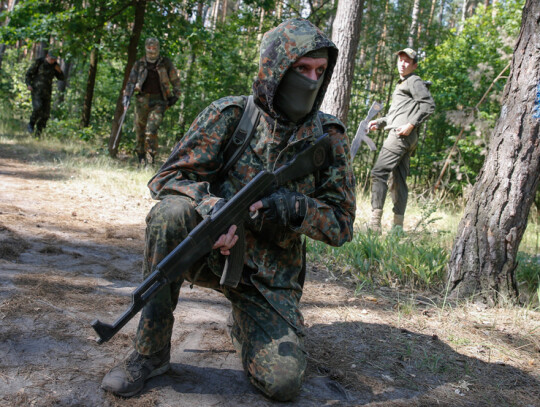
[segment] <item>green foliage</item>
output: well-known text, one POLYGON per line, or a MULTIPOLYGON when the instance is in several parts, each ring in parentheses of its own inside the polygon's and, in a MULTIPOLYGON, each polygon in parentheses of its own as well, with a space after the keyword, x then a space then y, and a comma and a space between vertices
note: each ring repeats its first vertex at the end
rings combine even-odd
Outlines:
POLYGON ((331 247, 319 242, 309 240, 308 251, 316 261, 325 262, 330 266, 339 264, 357 280, 358 284, 365 282, 390 286, 403 285, 422 288, 443 286, 444 272, 448 258, 448 249, 440 246, 439 241, 427 233, 415 234, 405 234, 399 229, 395 229, 392 233, 382 236, 369 232, 357 232, 352 241, 339 248, 331 247))
MULTIPOLYGON (((482 4, 477 7, 475 14, 460 22, 462 1, 447 1, 443 20, 434 18, 430 27, 424 28, 414 42, 414 48, 419 49, 421 57, 417 73, 424 79, 432 82, 431 91, 436 103, 436 111, 420 129, 420 139, 417 154, 411 159, 411 173, 421 186, 431 186, 439 175, 445 160, 461 129, 461 123, 465 128, 464 135, 458 145, 459 151, 452 159, 452 164, 445 180, 448 190, 457 195, 461 194, 465 186, 474 180, 483 163, 488 140, 499 114, 502 93, 506 80, 506 75, 497 81, 477 111, 473 109, 479 102, 491 84, 508 63, 512 52, 513 43, 519 30, 524 0, 501 0, 486 10, 482 4)), ((408 32, 411 22, 412 1, 373 2, 366 11, 360 45, 363 53, 359 55, 353 83, 348 121, 350 138, 374 100, 383 102, 388 110, 392 92, 398 79, 395 61, 395 51, 407 45, 408 32)), ((355 172, 360 179, 371 168, 376 157, 365 148, 361 148, 355 161, 355 172)), ((431 6, 431 1, 421 1, 419 18, 425 22, 431 6)), ((370 134, 380 147, 386 133, 379 131, 370 134)))

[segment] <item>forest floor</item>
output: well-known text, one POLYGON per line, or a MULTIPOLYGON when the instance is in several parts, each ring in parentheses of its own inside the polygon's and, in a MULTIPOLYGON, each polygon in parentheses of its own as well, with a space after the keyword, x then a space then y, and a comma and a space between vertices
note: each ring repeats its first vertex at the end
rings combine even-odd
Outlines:
POLYGON ((177 322, 174 328, 170 371, 149 381, 142 394, 132 399, 122 399, 103 392, 99 385, 105 372, 131 351, 137 316, 108 343, 97 345, 91 323, 95 318, 111 323, 129 306, 131 293, 140 281, 145 216, 153 203, 150 198, 127 194, 113 195, 104 190, 73 181, 73 176, 52 163, 36 159, 40 153, 12 143, 0 143, 0 406, 270 406, 274 405, 307 406, 540 406, 540 313, 531 309, 512 307, 487 308, 470 302, 453 306, 434 294, 381 288, 355 294, 355 282, 310 262, 302 304, 307 330, 308 371, 301 395, 291 403, 272 403, 252 387, 243 372, 240 361, 228 337, 226 322, 229 311, 227 301, 217 292, 184 286, 175 315, 177 322))

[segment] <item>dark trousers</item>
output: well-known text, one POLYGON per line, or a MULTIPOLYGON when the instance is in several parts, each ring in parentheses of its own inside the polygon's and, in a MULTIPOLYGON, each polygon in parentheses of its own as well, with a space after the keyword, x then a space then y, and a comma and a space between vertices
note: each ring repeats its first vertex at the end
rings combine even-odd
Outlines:
POLYGON ((406 209, 408 197, 408 190, 406 179, 409 174, 411 153, 415 150, 418 138, 415 129, 409 136, 403 137, 397 136, 392 129, 380 152, 376 162, 371 172, 372 182, 372 200, 371 198, 372 209, 383 209, 386 197, 389 187, 389 179, 392 174, 390 189, 393 204, 393 212, 398 215, 404 215, 406 209))
POLYGON ((49 93, 49 95, 36 92, 32 92, 32 103, 33 111, 30 120, 30 126, 36 130, 37 134, 40 134, 45 127, 50 116, 51 102, 51 97, 49 93))

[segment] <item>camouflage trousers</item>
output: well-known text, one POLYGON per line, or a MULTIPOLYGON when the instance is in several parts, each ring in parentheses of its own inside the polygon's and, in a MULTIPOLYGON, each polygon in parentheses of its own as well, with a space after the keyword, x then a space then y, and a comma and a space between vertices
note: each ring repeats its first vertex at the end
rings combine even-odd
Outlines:
POLYGON ((36 129, 36 133, 40 134, 45 127, 50 116, 51 104, 51 95, 38 92, 32 92, 32 105, 33 111, 30 118, 30 126, 36 129))
POLYGON ((415 130, 409 136, 403 137, 398 136, 393 129, 391 130, 381 149, 376 162, 371 172, 372 184, 372 192, 371 203, 373 209, 383 209, 388 189, 390 189, 393 205, 393 212, 398 215, 404 215, 406 209, 408 198, 408 187, 406 181, 410 168, 410 157, 416 147, 418 137, 415 130))
POLYGON ((157 154, 158 146, 158 131, 163 119, 164 113, 167 107, 167 103, 160 95, 140 94, 136 96, 135 115, 136 145, 136 153, 141 155, 147 152, 154 156, 157 154))
MULTIPOLYGON (((235 288, 219 285, 219 276, 223 262, 217 250, 210 255, 197 263, 180 278, 157 294, 143 309, 136 336, 135 347, 139 353, 148 355, 159 351, 170 343, 174 320, 173 312, 177 305, 181 285, 185 280, 197 285, 217 290, 223 293, 232 305, 233 326, 231 336, 241 349, 241 358, 244 369, 251 383, 269 397, 278 400, 289 400, 299 394, 306 366, 306 358, 302 339, 269 303, 254 286, 241 283, 235 288)), ((191 204, 183 197, 171 195, 156 204, 147 216, 146 240, 143 267, 143 273, 146 277, 161 260, 185 238, 189 232, 202 220, 191 204)))

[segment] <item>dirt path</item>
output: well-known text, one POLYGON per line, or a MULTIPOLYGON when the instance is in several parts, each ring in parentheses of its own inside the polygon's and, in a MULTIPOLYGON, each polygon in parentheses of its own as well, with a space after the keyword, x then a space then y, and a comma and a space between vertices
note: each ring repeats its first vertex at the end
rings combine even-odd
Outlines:
MULTIPOLYGON (((145 216, 152 204, 151 199, 115 196, 70 181, 70 175, 55 167, 30 164, 18 158, 12 147, 0 144, 0 405, 13 406, 261 406, 278 405, 267 400, 251 387, 226 332, 227 302, 218 294, 207 290, 184 287, 175 315, 177 321, 173 336, 172 368, 166 375, 150 380, 143 394, 134 399, 122 399, 106 394, 98 388, 106 370, 130 352, 137 316, 114 339, 103 345, 96 344, 90 323, 95 317, 111 323, 129 305, 131 292, 139 282, 145 216)), ((529 310, 487 310, 473 305, 449 310, 433 306, 437 300, 419 296, 402 298, 404 294, 388 289, 354 297, 353 283, 334 280, 326 270, 311 264, 303 302, 303 310, 307 325, 308 372, 302 395, 290 406, 357 405, 380 406, 537 406, 540 399, 540 314, 529 310)))

